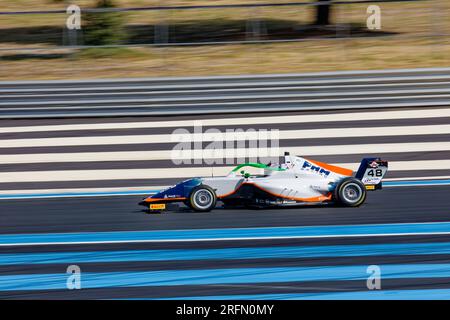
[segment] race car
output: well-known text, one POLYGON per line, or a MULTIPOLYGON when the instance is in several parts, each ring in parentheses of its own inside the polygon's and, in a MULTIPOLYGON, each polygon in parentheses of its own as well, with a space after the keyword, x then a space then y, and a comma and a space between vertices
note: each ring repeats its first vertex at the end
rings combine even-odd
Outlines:
POLYGON ((297 156, 291 156, 287 151, 283 158, 283 162, 278 164, 246 163, 236 166, 227 176, 219 177, 204 177, 188 179, 143 199, 139 204, 144 206, 152 212, 160 212, 169 208, 174 204, 184 203, 188 207, 195 211, 206 212, 215 208, 218 201, 222 202, 225 207, 241 206, 250 207, 265 207, 328 204, 334 204, 351 207, 357 207, 365 202, 367 190, 378 190, 382 188, 382 180, 388 170, 388 162, 377 158, 363 158, 356 175, 352 170, 297 156), (249 169, 256 169, 260 170, 260 174, 251 174, 249 169))

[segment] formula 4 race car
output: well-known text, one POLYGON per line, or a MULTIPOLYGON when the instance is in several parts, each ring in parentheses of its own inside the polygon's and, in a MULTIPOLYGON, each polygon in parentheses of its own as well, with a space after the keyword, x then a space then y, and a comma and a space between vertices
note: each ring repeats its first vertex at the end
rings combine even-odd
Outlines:
POLYGON ((203 212, 209 211, 216 207, 218 199, 227 207, 239 206, 256 207, 289 206, 312 204, 335 204, 352 207, 360 206, 366 200, 366 190, 377 190, 382 188, 382 179, 388 170, 388 162, 377 158, 363 158, 355 176, 352 170, 296 156, 291 156, 285 152, 284 163, 278 164, 244 163, 235 168, 225 177, 211 177, 193 178, 182 182, 143 199, 140 204, 155 212, 159 212, 166 209, 175 203, 183 203, 193 210, 203 212), (251 174, 247 171, 253 168, 258 168, 261 174, 251 174))

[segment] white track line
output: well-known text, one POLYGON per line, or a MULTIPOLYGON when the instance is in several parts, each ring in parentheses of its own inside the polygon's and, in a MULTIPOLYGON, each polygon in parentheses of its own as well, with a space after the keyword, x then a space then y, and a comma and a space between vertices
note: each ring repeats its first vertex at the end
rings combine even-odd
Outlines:
POLYGON ((72 146, 132 144, 166 143, 175 142, 200 141, 229 141, 281 139, 281 140, 292 139, 329 138, 352 137, 362 137, 418 135, 446 134, 450 134, 450 125, 426 125, 424 126, 406 126, 384 127, 345 128, 331 129, 291 130, 285 130, 281 131, 275 130, 230 133, 213 131, 207 131, 198 133, 194 133, 194 129, 190 131, 184 130, 171 134, 137 135, 104 136, 94 137, 70 137, 48 138, 18 139, 8 139, 0 140, 0 148, 14 148, 61 146, 72 146))
MULTIPOLYGON (((186 178, 204 176, 223 176, 229 173, 233 167, 227 166, 225 167, 215 167, 214 169, 205 167, 144 169, 126 169, 104 170, 81 170, 47 171, 13 172, 6 172, 0 173, 0 181, 4 183, 21 182, 53 182, 76 181, 96 181, 107 180, 130 179, 146 179, 171 178, 186 178)), ((405 170, 414 171, 430 169, 439 170, 450 170, 450 160, 427 160, 425 161, 411 161, 391 162, 389 165, 389 171, 405 170)), ((359 163, 344 163, 336 165, 355 170, 359 167, 359 163)))
POLYGON ((361 154, 361 158, 364 154, 385 153, 414 152, 450 151, 450 142, 428 142, 426 143, 404 143, 382 144, 367 144, 319 146, 297 147, 286 148, 282 150, 274 148, 264 149, 250 148, 246 149, 238 148, 234 149, 188 150, 182 150, 178 151, 174 150, 140 151, 98 152, 62 153, 51 153, 24 155, 23 154, 5 155, 0 155, 0 164, 41 163, 64 162, 95 162, 110 161, 167 160, 168 167, 176 165, 171 159, 175 160, 186 159, 184 160, 206 159, 247 158, 265 157, 282 155, 282 151, 288 151, 292 154, 312 156, 323 155, 332 155, 361 154))
MULTIPOLYGON (((262 117, 247 117, 210 119, 200 120, 203 126, 243 125, 271 124, 296 123, 306 123, 331 121, 335 122, 346 121, 381 120, 412 119, 450 117, 450 108, 437 108, 422 110, 373 111, 369 112, 356 112, 333 114, 297 115, 262 117)), ((0 128, 0 133, 36 132, 92 130, 119 129, 148 128, 159 128, 170 127, 174 128, 181 127, 192 127, 195 120, 177 120, 175 121, 159 121, 137 122, 115 123, 83 124, 55 125, 31 126, 20 126, 0 128)))
MULTIPOLYGON (((143 192, 142 194, 151 190, 162 190, 170 186, 149 185, 145 186, 133 187, 98 188, 77 188, 43 189, 19 190, 0 190, 0 195, 22 195, 27 196, 38 195, 44 197, 51 197, 55 194, 62 197, 64 196, 71 197, 71 194, 92 194, 92 196, 96 196, 100 193, 124 193, 132 191, 143 192)), ((425 177, 421 176, 422 177, 394 178, 383 179, 383 181, 399 181, 397 182, 406 181, 418 181, 435 180, 450 179, 450 176, 429 176, 425 177)), ((209 170, 207 167, 205 170, 209 170)), ((429 186, 428 184, 423 186, 429 186)))
POLYGON ((0 190, 0 195, 30 195, 43 194, 41 195, 50 194, 59 194, 88 193, 110 193, 121 192, 140 191, 157 190, 161 190, 166 188, 169 186, 142 186, 138 187, 127 187, 105 188, 74 188, 52 189, 44 189, 22 190, 0 190))
POLYGON ((383 181, 408 181, 419 180, 423 181, 430 180, 439 180, 450 179, 450 176, 446 175, 448 176, 429 176, 423 177, 425 176, 415 177, 411 177, 393 178, 384 178, 383 181))
POLYGON ((338 233, 330 235, 324 235, 280 236, 239 237, 227 238, 211 238, 207 237, 203 238, 175 239, 156 239, 124 240, 113 240, 73 241, 44 242, 4 243, 6 244, 0 243, 0 247, 19 246, 32 246, 55 245, 78 245, 101 244, 114 244, 137 243, 154 243, 177 242, 198 242, 237 241, 267 240, 290 239, 340 238, 371 237, 409 236, 422 235, 449 235, 450 232, 411 232, 405 233, 400 232, 396 233, 380 233, 358 234, 338 233))

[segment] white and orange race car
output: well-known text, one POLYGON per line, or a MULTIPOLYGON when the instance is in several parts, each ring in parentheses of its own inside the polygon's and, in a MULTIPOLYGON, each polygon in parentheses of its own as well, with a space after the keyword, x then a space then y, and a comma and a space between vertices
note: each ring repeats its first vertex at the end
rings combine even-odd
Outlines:
POLYGON ((226 177, 207 177, 193 178, 182 182, 143 199, 140 204, 145 206, 151 211, 161 211, 167 209, 172 203, 183 203, 195 211, 209 211, 215 208, 218 201, 222 202, 225 207, 239 206, 260 207, 308 205, 313 204, 337 204, 345 206, 356 207, 364 203, 366 198, 367 190, 377 190, 382 188, 382 180, 388 170, 388 162, 377 158, 363 158, 356 175, 352 170, 297 156, 291 156, 286 152, 283 163, 277 164, 245 163, 234 168, 226 177), (259 173, 249 173, 256 169, 259 173))

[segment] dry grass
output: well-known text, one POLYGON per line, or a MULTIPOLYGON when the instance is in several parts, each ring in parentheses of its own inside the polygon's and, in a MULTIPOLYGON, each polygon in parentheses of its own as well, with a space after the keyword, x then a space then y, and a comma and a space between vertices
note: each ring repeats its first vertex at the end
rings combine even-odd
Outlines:
POLYGON ((300 72, 315 71, 423 67, 436 67, 450 65, 450 43, 438 45, 401 41, 388 45, 381 45, 380 40, 372 41, 350 41, 344 44, 331 41, 254 45, 223 45, 217 46, 138 49, 128 50, 124 52, 120 49, 112 52, 104 49, 93 49, 98 52, 89 52, 68 56, 53 56, 47 59, 45 54, 41 56, 9 58, 1 62, 0 79, 63 79, 86 78, 128 77, 178 76, 232 74, 300 72))
MULTIPOLYGON (((450 20, 445 14, 450 11, 450 2, 446 0, 436 0, 431 7, 429 2, 382 4, 382 30, 401 35, 387 38, 372 37, 355 40, 307 40, 296 43, 261 44, 245 45, 226 45, 156 48, 117 49, 111 50, 97 49, 74 53, 65 50, 51 51, 45 49, 54 45, 46 33, 26 34, 31 31, 44 27, 63 28, 65 16, 58 15, 34 16, 14 16, 3 18, 0 27, 0 48, 25 46, 42 47, 42 51, 0 52, 0 79, 44 79, 173 76, 297 72, 366 69, 429 67, 450 66, 450 40, 443 38, 429 38, 432 33, 450 33, 450 20), (3 31, 18 28, 25 33, 3 31), (421 36, 421 38, 403 38, 408 36, 421 36)), ((138 12, 127 14, 129 25, 155 24, 162 21, 189 26, 189 22, 200 25, 202 21, 245 20, 251 18, 270 19, 281 18, 304 26, 312 21, 314 12, 313 8, 296 9, 292 8, 278 9, 260 9, 212 10, 204 11, 138 12)), ((366 17, 366 6, 360 5, 334 7, 334 22, 338 24, 347 23, 358 25, 364 24, 366 17)), ((61 2, 25 0, 6 1, 0 0, 0 10, 23 10, 27 5, 35 4, 34 10, 45 8, 61 8, 61 2)), ((124 0, 118 2, 123 6, 198 4, 211 3, 205 0, 171 1, 124 0)), ((221 0, 213 3, 227 3, 257 2, 261 0, 221 0)), ((93 1, 76 1, 82 5, 89 5, 93 1)), ((206 28, 202 33, 208 33, 206 28)))
MULTIPOLYGON (((16 0, 12 1, 8 0, 0 0, 0 10, 9 11, 20 10, 24 11, 27 10, 58 9, 64 8, 67 4, 62 0, 16 0)), ((206 0, 168 0, 164 1, 162 0, 116 0, 115 3, 120 7, 137 7, 158 6, 162 5, 169 6, 196 5, 211 5, 213 2, 206 0)), ((81 7, 93 7, 97 1, 95 0, 78 0, 76 1, 66 1, 75 3, 81 7)), ((227 4, 235 4, 244 3, 242 0, 214 0, 214 4, 218 5, 227 4)), ((267 0, 245 0, 245 3, 265 3, 267 0)), ((280 3, 287 2, 291 2, 288 0, 276 1, 280 3)))

